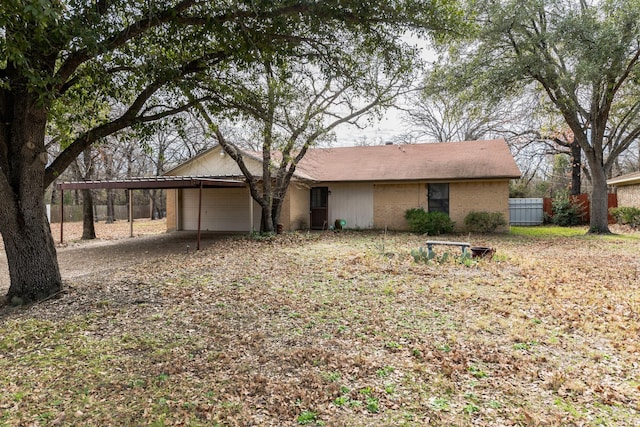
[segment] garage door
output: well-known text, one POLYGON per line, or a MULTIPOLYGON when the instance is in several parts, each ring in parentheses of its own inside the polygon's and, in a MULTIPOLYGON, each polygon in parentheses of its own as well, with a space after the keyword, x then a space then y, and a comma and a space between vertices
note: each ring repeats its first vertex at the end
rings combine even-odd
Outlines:
MULTIPOLYGON (((214 189, 202 189, 202 207, 201 230, 206 231, 250 231, 249 189, 245 188, 218 188, 214 189)), ((181 230, 197 230, 199 189, 184 189, 182 193, 180 206, 181 230)), ((254 230, 259 230, 261 209, 258 204, 252 201, 254 213, 254 230)))

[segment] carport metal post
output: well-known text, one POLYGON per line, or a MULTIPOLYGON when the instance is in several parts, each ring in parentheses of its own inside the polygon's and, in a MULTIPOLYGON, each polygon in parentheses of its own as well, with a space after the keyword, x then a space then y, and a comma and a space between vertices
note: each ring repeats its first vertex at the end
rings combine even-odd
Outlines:
POLYGON ((202 203, 202 199, 203 183, 204 182, 200 181, 199 192, 198 214, 197 235, 197 245, 196 250, 200 250, 201 228, 201 217, 202 203))
POLYGON ((61 196, 60 203, 60 244, 63 244, 63 235, 64 215, 64 191, 61 187, 60 190, 60 198, 61 196))
POLYGON ((250 190, 249 192, 249 209, 250 225, 249 230, 250 228, 250 233, 253 233, 254 231, 254 225, 253 227, 254 221, 253 204, 253 200, 250 190))
POLYGON ((127 188, 129 199, 129 211, 130 231, 130 237, 133 237, 133 220, 134 222, 133 213, 133 191, 130 187, 128 190, 127 188))

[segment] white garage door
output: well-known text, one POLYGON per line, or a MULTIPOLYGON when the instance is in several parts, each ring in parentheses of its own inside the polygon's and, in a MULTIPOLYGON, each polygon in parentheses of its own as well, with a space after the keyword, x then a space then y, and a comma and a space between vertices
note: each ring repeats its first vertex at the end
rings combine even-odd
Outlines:
POLYGON ((368 229, 373 227, 373 184, 332 184, 329 188, 331 195, 329 198, 329 224, 333 224, 336 219, 341 219, 346 220, 346 228, 355 228, 368 229))
MULTIPOLYGON (((203 189, 202 196, 201 231, 250 231, 250 197, 248 188, 217 188, 213 189, 203 189)), ((180 216, 181 230, 197 230, 198 218, 198 209, 199 189, 186 189, 182 190, 180 216)), ((259 230, 261 209, 258 204, 252 201, 254 213, 254 230, 259 230)))

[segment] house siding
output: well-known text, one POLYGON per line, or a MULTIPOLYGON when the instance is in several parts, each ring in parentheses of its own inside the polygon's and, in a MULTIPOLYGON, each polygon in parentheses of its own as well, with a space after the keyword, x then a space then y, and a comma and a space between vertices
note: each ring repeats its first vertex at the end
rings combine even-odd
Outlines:
MULTIPOLYGON (((509 186, 508 181, 458 182, 450 183, 450 217, 456 224, 456 231, 464 231, 464 220, 467 214, 474 211, 499 212, 503 214, 508 225, 509 221, 509 186)), ((506 231, 506 227, 497 231, 506 231)))
MULTIPOLYGON (((248 188, 204 188, 202 194, 201 230, 220 231, 250 231, 250 201, 248 188)), ((183 189, 181 193, 180 201, 181 209, 179 213, 178 224, 179 229, 186 230, 197 230, 199 190, 195 189, 183 189)), ((259 229, 261 207, 252 201, 253 213, 253 223, 254 229, 259 229)))
POLYGON ((289 224, 285 223, 285 230, 305 230, 309 229, 310 215, 310 202, 309 187, 304 186, 293 183, 291 183, 287 192, 289 200, 289 224))
POLYGON ((358 183, 339 183, 328 185, 330 193, 328 207, 329 211, 328 216, 329 225, 333 225, 337 219, 346 221, 346 228, 357 229, 369 229, 373 227, 374 218, 373 199, 373 184, 367 183, 362 184, 358 183))
POLYGON ((290 204, 291 206, 290 192, 287 192, 282 202, 281 210, 280 215, 278 222, 280 224, 282 224, 285 231, 289 231, 291 230, 290 226, 291 222, 290 217, 291 219, 291 211, 290 204))
POLYGON ((633 207, 640 208, 640 184, 636 184, 634 185, 630 185, 618 186, 616 190, 617 194, 618 206, 633 207))
MULTIPOLYGON (((233 159, 226 154, 220 156, 221 149, 217 148, 213 150, 193 159, 188 163, 178 167, 169 172, 168 175, 179 176, 242 176, 242 171, 233 159)), ((244 158, 245 164, 253 175, 262 176, 262 163, 245 156, 244 158)))

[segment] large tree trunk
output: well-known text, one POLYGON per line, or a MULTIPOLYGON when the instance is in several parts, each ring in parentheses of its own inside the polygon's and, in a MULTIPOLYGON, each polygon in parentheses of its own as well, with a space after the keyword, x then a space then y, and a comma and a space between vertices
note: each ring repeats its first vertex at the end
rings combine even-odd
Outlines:
POLYGON ((608 226, 608 189, 606 181, 606 176, 604 168, 600 167, 601 168, 592 168, 592 183, 593 187, 591 195, 590 208, 590 233, 610 233, 608 226))
POLYGON ((83 229, 82 240, 89 240, 96 238, 94 222, 95 222, 94 216, 93 199, 91 190, 87 189, 82 190, 83 208, 83 229))
POLYGON ((48 161, 44 143, 46 120, 46 107, 39 105, 36 96, 26 91, 0 90, 0 228, 6 253, 10 279, 10 286, 7 296, 9 302, 19 304, 42 300, 60 291, 62 284, 54 243, 46 216, 46 209, 44 201, 44 176, 45 166, 48 161))
POLYGON ((272 211, 271 207, 260 206, 262 207, 261 224, 261 232, 266 233, 272 233, 275 231, 274 226, 272 215, 272 211))

